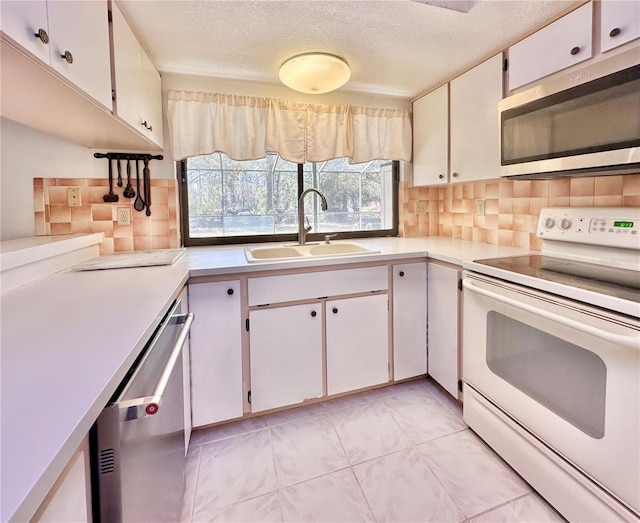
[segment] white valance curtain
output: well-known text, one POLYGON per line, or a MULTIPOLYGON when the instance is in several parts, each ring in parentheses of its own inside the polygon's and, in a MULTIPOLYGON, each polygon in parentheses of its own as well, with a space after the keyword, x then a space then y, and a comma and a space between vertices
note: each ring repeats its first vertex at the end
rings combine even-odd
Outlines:
POLYGON ((248 160, 262 158, 269 152, 276 152, 284 159, 293 163, 318 162, 347 156, 353 164, 378 159, 411 161, 411 126, 409 112, 404 110, 380 109, 347 105, 323 104, 226 94, 169 90, 168 95, 168 120, 173 160, 178 160, 221 151, 236 160, 248 160))

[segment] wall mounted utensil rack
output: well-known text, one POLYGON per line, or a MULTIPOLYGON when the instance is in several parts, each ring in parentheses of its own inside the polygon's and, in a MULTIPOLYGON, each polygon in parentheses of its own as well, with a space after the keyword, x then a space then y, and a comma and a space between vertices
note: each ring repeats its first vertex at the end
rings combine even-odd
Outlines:
POLYGON ((162 160, 164 155, 156 155, 136 153, 126 153, 110 152, 108 153, 94 153, 94 157, 99 159, 104 158, 108 159, 108 167, 109 193, 103 196, 103 201, 107 203, 114 203, 119 201, 119 196, 113 192, 113 179, 112 160, 116 160, 117 172, 117 187, 124 187, 121 165, 121 161, 126 161, 126 171, 127 183, 122 195, 128 199, 135 198, 133 205, 134 209, 140 212, 145 210, 147 216, 151 216, 151 195, 149 162, 152 160, 162 160), (136 191, 131 185, 131 161, 135 161, 136 173, 136 191), (139 162, 143 161, 143 181, 141 190, 139 162))

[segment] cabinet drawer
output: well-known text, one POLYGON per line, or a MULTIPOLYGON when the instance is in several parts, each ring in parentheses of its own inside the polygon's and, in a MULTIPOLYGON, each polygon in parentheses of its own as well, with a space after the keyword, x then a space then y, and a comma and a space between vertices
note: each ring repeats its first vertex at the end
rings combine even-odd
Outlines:
POLYGON ((249 306, 310 299, 383 290, 388 289, 388 268, 385 266, 364 268, 337 270, 332 271, 253 278, 248 279, 248 286, 249 306))

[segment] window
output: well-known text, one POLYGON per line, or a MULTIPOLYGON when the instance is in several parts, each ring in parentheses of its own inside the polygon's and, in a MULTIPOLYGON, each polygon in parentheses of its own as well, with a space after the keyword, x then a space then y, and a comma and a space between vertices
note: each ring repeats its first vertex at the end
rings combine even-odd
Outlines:
POLYGON ((321 239, 323 234, 340 233, 340 237, 385 236, 397 234, 397 180, 398 162, 376 160, 360 164, 351 164, 344 158, 315 163, 297 164, 285 161, 276 154, 269 154, 263 159, 236 162, 222 152, 186 159, 180 163, 181 177, 182 228, 185 245, 198 245, 276 240, 284 241, 297 239, 298 223, 298 199, 303 190, 313 187, 322 192, 328 200, 328 211, 322 211, 319 198, 313 193, 305 196, 305 220, 313 227, 308 239, 321 239))

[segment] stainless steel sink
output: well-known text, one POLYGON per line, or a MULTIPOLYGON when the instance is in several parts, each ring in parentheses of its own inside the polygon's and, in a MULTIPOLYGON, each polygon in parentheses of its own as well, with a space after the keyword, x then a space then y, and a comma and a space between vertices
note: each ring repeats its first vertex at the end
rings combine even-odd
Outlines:
POLYGON ((303 258, 336 257, 363 254, 379 253, 380 251, 368 248, 352 242, 341 242, 339 243, 323 244, 291 245, 249 248, 245 249, 245 254, 247 261, 251 263, 268 261, 293 260, 303 258))

